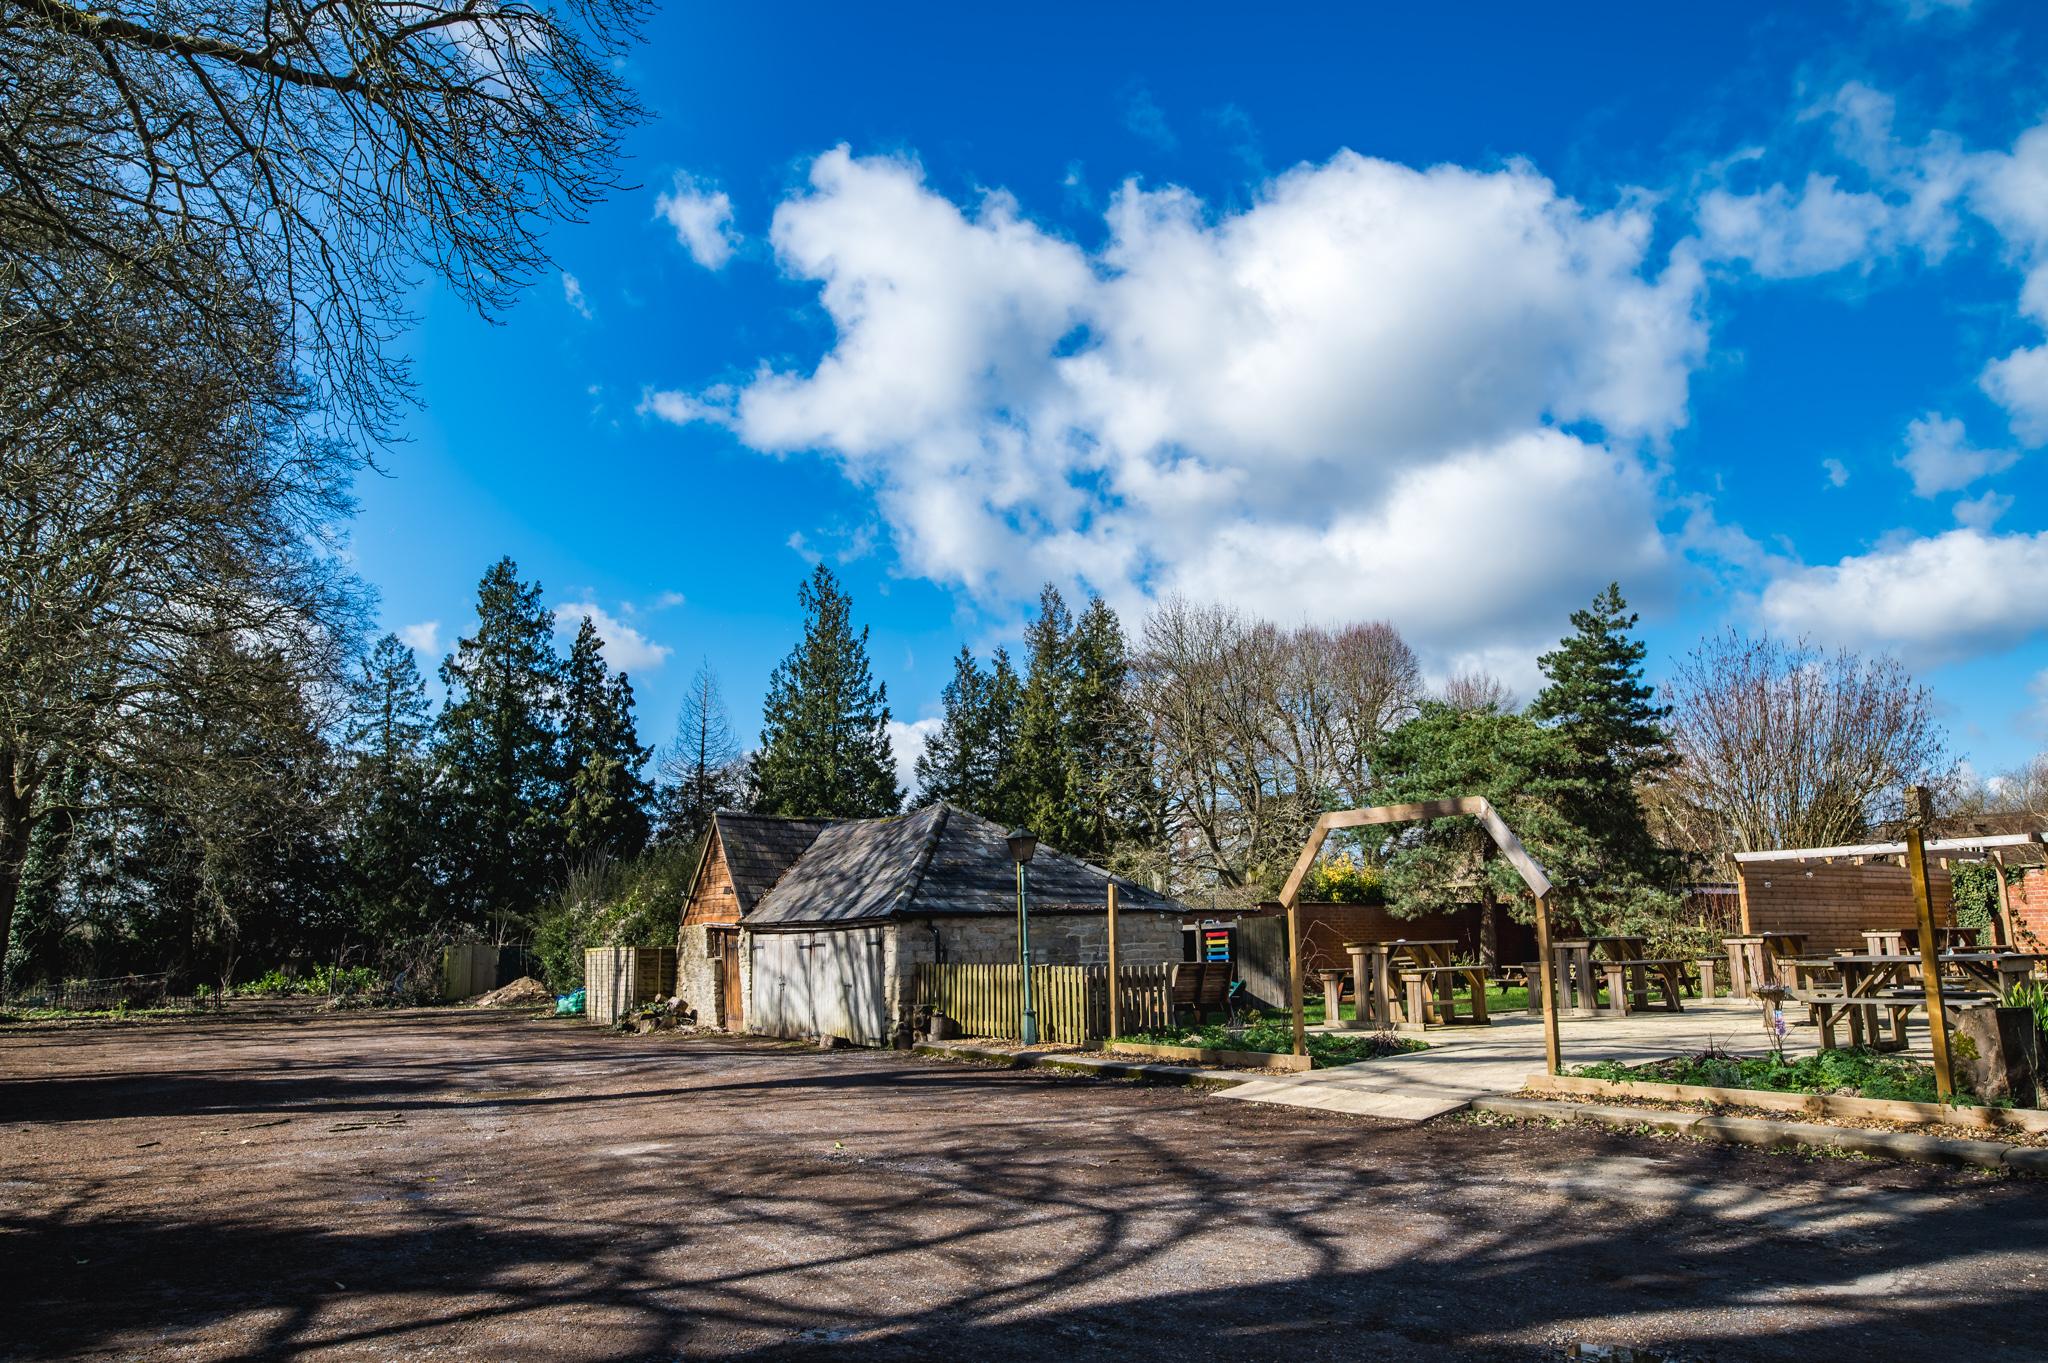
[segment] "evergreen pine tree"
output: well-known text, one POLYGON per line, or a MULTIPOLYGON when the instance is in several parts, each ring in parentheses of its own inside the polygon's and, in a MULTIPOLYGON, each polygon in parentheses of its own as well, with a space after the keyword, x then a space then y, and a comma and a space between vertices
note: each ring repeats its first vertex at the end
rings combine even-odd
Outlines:
POLYGON ((1001 785, 1010 743, 1014 740, 1018 682, 1005 654, 999 649, 994 670, 984 672, 964 645, 954 660, 954 676, 943 691, 943 714, 941 726, 915 764, 920 805, 945 801, 997 822, 1005 816, 1001 785))
POLYGON ((1573 612, 1570 618, 1575 632, 1561 641, 1559 647, 1537 660, 1549 682, 1529 706, 1532 718, 1553 724, 1590 763, 1605 764, 1622 781, 1651 776, 1668 768, 1674 762, 1664 722, 1671 711, 1654 703, 1655 691, 1642 679, 1646 646, 1629 634, 1640 618, 1628 610, 1617 584, 1611 584, 1596 596, 1590 608, 1573 612))
POLYGON ((803 639, 772 673, 765 704, 761 747, 752 765, 756 810, 773 814, 854 818, 874 817, 898 812, 901 802, 887 730, 890 714, 884 685, 873 682, 867 651, 868 630, 853 631, 850 621, 850 601, 822 563, 798 592, 805 619, 803 639))
POLYGON ((1028 669, 1018 704, 1017 737, 1003 781, 1007 811, 1051 846, 1066 850, 1080 823, 1076 790, 1078 771, 1072 744, 1073 716, 1079 677, 1072 617, 1057 588, 1048 582, 1041 592, 1038 614, 1027 629, 1028 669))
POLYGON ((563 671, 564 849, 573 860, 594 856, 631 857, 643 848, 650 832, 647 807, 652 793, 640 772, 652 751, 639 745, 635 723, 633 690, 625 673, 612 674, 605 661, 602 641, 590 616, 584 616, 563 671))
POLYGON ((440 717, 434 759, 441 802, 450 908, 460 921, 503 929, 526 918, 554 887, 563 871, 561 721, 562 668, 552 646, 553 617, 542 601, 540 585, 521 583, 511 558, 494 564, 479 584, 476 635, 462 639, 439 671, 449 697, 440 717))
POLYGON ((424 750, 431 727, 429 700, 411 649, 389 633, 375 644, 352 688, 347 736, 353 757, 348 786, 348 830, 342 851, 358 926, 377 937, 423 928, 432 900, 431 858, 435 847, 429 813, 430 778, 424 750))
POLYGON ((1131 697, 1128 646, 1117 615, 1100 596, 1094 596, 1071 635, 1075 674, 1068 742, 1073 808, 1061 847, 1076 854, 1102 860, 1119 843, 1141 835, 1148 786, 1144 725, 1131 697))
POLYGON ((1664 884, 1676 870, 1649 832, 1638 789, 1640 783, 1654 779, 1674 763, 1664 722, 1670 711, 1654 703, 1654 690, 1642 679, 1646 647, 1628 633, 1637 623, 1615 583, 1608 585, 1587 608, 1571 614, 1574 633, 1537 661, 1549 681, 1531 704, 1528 715, 1553 729, 1574 755, 1577 798, 1570 813, 1599 843, 1605 864, 1598 879, 1611 887, 1643 882, 1664 884))
POLYGON ((691 842, 705 832, 717 810, 737 807, 744 802, 744 771, 716 679, 707 664, 700 665, 679 712, 676 737, 663 759, 656 841, 664 845, 691 842))

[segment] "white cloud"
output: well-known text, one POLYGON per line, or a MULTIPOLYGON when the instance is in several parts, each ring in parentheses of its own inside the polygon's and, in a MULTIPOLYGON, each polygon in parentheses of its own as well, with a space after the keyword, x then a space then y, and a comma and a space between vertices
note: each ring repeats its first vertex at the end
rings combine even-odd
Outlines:
POLYGON ((897 785, 910 796, 916 793, 915 766, 930 740, 937 734, 942 725, 941 719, 928 717, 911 723, 891 719, 886 727, 896 767, 897 785))
POLYGON ((1718 188, 1703 195, 1696 215, 1702 248, 1708 259, 1745 260, 1759 276, 1781 279, 1826 273, 1852 265, 1867 266, 1889 250, 1896 229, 1894 208, 1876 193, 1840 190, 1836 177, 1813 173, 1796 195, 1781 183, 1751 194, 1734 194, 1718 188))
POLYGON ((1765 589, 1760 604, 1765 621, 1782 632, 1894 650, 1915 660, 1933 663, 2011 646, 2048 627, 2048 533, 1996 535, 1974 528, 1959 528, 1933 537, 1908 539, 1829 565, 1787 571, 1765 589))
POLYGON ((724 191, 701 185, 687 173, 679 171, 674 176, 671 190, 657 195, 654 215, 665 219, 675 231, 677 239, 700 266, 715 271, 726 264, 740 238, 732 226, 733 209, 729 196, 724 191))
POLYGON ((667 420, 716 420, 763 452, 826 451, 875 496, 906 568, 997 603, 1028 597, 1043 580, 1091 584, 1125 608, 1168 588, 1261 602, 1289 617, 1374 609, 1451 650, 1492 645, 1492 629, 1532 642, 1553 636, 1563 609, 1609 579, 1661 567, 1652 481, 1637 457, 1593 442, 1659 440, 1685 421, 1687 383, 1705 348, 1700 268, 1688 252, 1651 267, 1649 210, 1633 201, 1600 213, 1575 204, 1525 163, 1485 172, 1442 166, 1422 171, 1349 153, 1278 176, 1241 212, 1214 212, 1184 190, 1122 186, 1108 209, 1109 242, 1093 254, 1029 222, 1005 193, 961 207, 928 189, 912 162, 853 156, 842 146, 813 162, 809 188, 776 209, 771 238, 786 272, 817 283, 838 338, 809 373, 763 367, 738 390, 650 394, 642 409, 667 420), (1489 572, 1481 608, 1447 584, 1479 582, 1489 572))
POLYGON ((576 276, 564 270, 561 277, 565 303, 587 320, 594 319, 594 314, 585 294, 583 287, 576 276))
POLYGON ((1965 488, 1979 479, 2009 467, 2017 460, 2017 453, 2009 450, 1982 450, 1969 445, 1962 421, 1930 412, 1908 424, 1905 451, 1895 462, 1910 474, 1915 494, 1924 498, 1965 488))
POLYGON ((1850 479, 1850 471, 1840 458, 1829 457, 1822 460, 1822 466, 1830 486, 1837 488, 1845 486, 1850 479))
POLYGON ((402 626, 397 632, 400 640, 416 652, 430 657, 440 652, 439 634, 440 624, 438 619, 402 626))
POLYGON ((621 621, 593 602, 557 604, 553 609, 557 636, 572 642, 584 617, 589 617, 603 642, 606 659, 611 667, 625 672, 646 671, 659 667, 673 651, 671 647, 653 642, 637 629, 621 621))
POLYGON ((1980 381, 1985 393, 2006 409, 2014 435, 2033 447, 2048 443, 2048 345, 2019 349, 1987 366, 1980 381))
POLYGON ((1959 499, 1952 508, 1955 518, 1960 525, 1979 530, 1989 530, 2014 504, 2013 496, 1988 490, 1974 499, 1959 499))
POLYGON ((667 590, 659 594, 649 607, 650 610, 661 611, 680 607, 686 603, 686 597, 684 593, 674 590, 667 590))

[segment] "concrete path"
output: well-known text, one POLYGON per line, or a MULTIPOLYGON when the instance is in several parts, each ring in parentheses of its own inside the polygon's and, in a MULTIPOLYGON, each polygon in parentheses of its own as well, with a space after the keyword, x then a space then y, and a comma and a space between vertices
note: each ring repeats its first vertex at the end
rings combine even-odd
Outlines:
MULTIPOLYGON (((1475 1098, 1513 1093, 1544 1068, 1543 1027, 1539 1016, 1519 1012, 1498 1015, 1490 1028, 1443 1028, 1427 1033, 1430 1049, 1408 1055, 1252 1081, 1221 1093, 1227 1098, 1418 1121, 1459 1109, 1475 1098)), ((1767 1049, 1758 1002, 1723 998, 1707 1002, 1686 1000, 1684 1013, 1644 1012, 1621 1018, 1566 1020, 1561 1025, 1561 1050, 1566 1066, 1608 1060, 1638 1062, 1715 1047, 1758 1055, 1767 1049)), ((1812 1051, 1817 1045, 1815 1029, 1795 1026, 1787 1040, 1787 1053, 1812 1051)))

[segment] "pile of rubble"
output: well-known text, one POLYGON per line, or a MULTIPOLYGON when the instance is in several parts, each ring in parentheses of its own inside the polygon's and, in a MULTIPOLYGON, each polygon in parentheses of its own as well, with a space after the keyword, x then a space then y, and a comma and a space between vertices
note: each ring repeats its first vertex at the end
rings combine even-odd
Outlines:
POLYGON ((522 977, 504 986, 470 1000, 473 1007, 510 1007, 529 1008, 539 1006, 554 1006, 556 996, 542 983, 530 977, 522 977))
POLYGON ((696 1027, 697 1014, 686 1006, 681 996, 672 996, 640 1005, 619 1019, 615 1026, 618 1030, 641 1034, 664 1030, 696 1027))

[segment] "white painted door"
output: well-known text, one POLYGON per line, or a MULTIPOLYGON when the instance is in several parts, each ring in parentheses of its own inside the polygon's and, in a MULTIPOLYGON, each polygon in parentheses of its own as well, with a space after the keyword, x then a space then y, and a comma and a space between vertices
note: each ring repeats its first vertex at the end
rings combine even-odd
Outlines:
POLYGON ((879 1046, 887 1041, 886 1002, 883 993, 882 928, 802 933, 750 933, 753 975, 751 1028, 763 1035, 802 1039, 838 1036, 858 1045, 879 1046))

